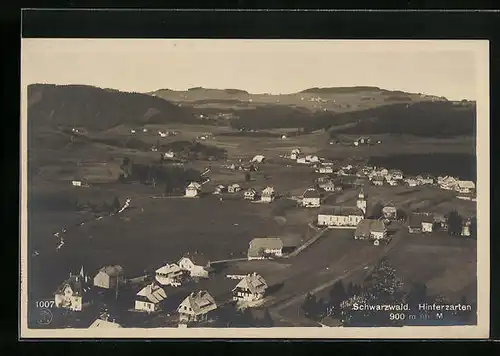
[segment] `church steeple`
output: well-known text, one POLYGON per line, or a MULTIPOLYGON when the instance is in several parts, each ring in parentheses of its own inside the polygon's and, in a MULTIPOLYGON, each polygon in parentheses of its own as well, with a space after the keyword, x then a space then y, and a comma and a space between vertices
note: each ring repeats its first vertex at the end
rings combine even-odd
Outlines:
POLYGON ((362 186, 360 193, 359 191, 358 197, 357 204, 356 204, 358 208, 362 210, 365 215, 366 213, 367 207, 367 203, 364 191, 364 189, 362 186))

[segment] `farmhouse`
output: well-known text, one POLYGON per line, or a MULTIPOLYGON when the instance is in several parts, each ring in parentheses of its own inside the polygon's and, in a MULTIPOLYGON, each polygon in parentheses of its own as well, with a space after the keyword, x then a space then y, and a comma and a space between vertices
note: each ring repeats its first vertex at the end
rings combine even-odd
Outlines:
POLYGON ((356 239, 368 239, 381 240, 387 238, 387 230, 385 225, 382 220, 372 219, 364 219, 357 225, 354 237, 356 239))
POLYGON ((67 309, 74 311, 81 311, 87 303, 87 293, 90 289, 90 285, 88 277, 83 273, 83 266, 79 275, 74 275, 70 274, 70 277, 59 286, 55 293, 55 307, 67 309))
POLYGON ((263 237, 261 238, 255 238, 251 240, 247 254, 248 260, 260 259, 264 259, 267 257, 282 257, 283 243, 282 239, 275 237, 263 237))
POLYGON ((179 265, 175 264, 168 264, 168 263, 155 271, 155 278, 158 283, 162 285, 170 285, 173 283, 179 282, 183 277, 185 272, 179 265))
POLYGON ((229 186, 228 187, 228 192, 231 193, 235 193, 241 191, 241 186, 239 184, 235 183, 236 184, 233 184, 229 186))
POLYGON ((123 267, 117 265, 114 266, 106 266, 101 268, 94 278, 93 282, 94 286, 106 289, 115 288, 118 283, 124 283, 124 272, 123 267))
POLYGON ((197 197, 201 191, 201 186, 199 183, 195 182, 191 182, 186 188, 185 192, 185 196, 188 197, 197 197))
POLYGON ((196 293, 192 293, 181 302, 177 309, 179 316, 179 323, 188 323, 193 322, 204 321, 208 319, 210 313, 217 309, 217 305, 213 297, 212 297, 207 291, 203 290, 196 293))
POLYGON ((429 232, 429 233, 433 231, 434 218, 431 214, 425 213, 414 213, 410 215, 409 220, 408 227, 409 233, 414 233, 429 232))
POLYGON ((255 301, 263 299, 267 288, 267 284, 263 277, 255 272, 246 276, 242 279, 240 281, 232 291, 233 293, 233 299, 239 301, 255 301))
POLYGON ((209 274, 209 267, 210 263, 208 259, 207 259, 202 256, 196 255, 198 256, 185 256, 180 259, 178 263, 179 268, 188 272, 191 277, 195 277, 208 278, 209 274))
POLYGON ((321 196, 317 190, 313 188, 309 188, 303 193, 302 200, 302 206, 307 207, 319 207, 320 205, 321 196))
POLYGON ((149 284, 139 291, 136 296, 135 305, 135 310, 139 311, 154 312, 160 310, 160 305, 167 297, 166 293, 160 286, 153 282, 154 283, 149 284))
POLYGON ((317 222, 319 226, 340 227, 354 227, 363 219, 364 215, 363 211, 356 207, 348 207, 337 206, 328 209, 330 210, 318 214, 318 222, 317 222))
POLYGON ((382 209, 383 218, 391 220, 396 220, 397 218, 397 209, 392 202, 388 204, 386 204, 382 209))
POLYGON ((464 181, 460 180, 456 182, 456 188, 455 186, 456 191, 457 191, 461 193, 470 193, 474 192, 475 188, 475 186, 474 182, 470 181, 464 181))
POLYGON ((255 189, 250 188, 244 192, 244 199, 249 200, 255 200, 257 195, 257 193, 255 189))
POLYGON ((274 187, 268 186, 262 191, 261 196, 261 201, 264 202, 272 202, 275 198, 275 192, 274 187))
POLYGON ((265 157, 262 155, 256 155, 256 157, 255 155, 251 161, 252 162, 261 163, 265 161, 265 157))

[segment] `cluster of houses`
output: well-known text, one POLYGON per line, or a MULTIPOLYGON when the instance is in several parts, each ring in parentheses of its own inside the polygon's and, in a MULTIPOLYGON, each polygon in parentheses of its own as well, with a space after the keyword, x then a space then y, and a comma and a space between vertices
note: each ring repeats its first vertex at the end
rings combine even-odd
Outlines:
MULTIPOLYGON (((253 188, 250 188, 244 191, 243 196, 245 200, 262 202, 265 203, 269 203, 273 202, 277 198, 277 194, 273 186, 268 186, 260 192, 253 188)), ((202 185, 208 182, 208 180, 203 183, 191 182, 185 189, 185 197, 194 198, 199 197, 202 191, 202 185)), ((242 187, 236 183, 226 186, 221 184, 216 186, 212 194, 219 195, 223 193, 237 193, 242 191, 242 187)))
MULTIPOLYGON (((123 269, 119 266, 105 266, 98 272, 93 282, 86 276, 82 268, 78 275, 71 275, 57 290, 55 294, 55 305, 59 308, 63 308, 78 312, 83 310, 86 306, 92 303, 91 289, 108 289, 115 288, 121 283, 125 283, 123 269)), ((187 271, 192 275, 208 277, 208 272, 205 266, 195 264, 190 258, 184 257, 176 264, 168 265, 156 270, 156 280, 145 285, 135 296, 134 309, 137 311, 151 313, 160 311, 162 303, 168 298, 164 287, 180 276, 180 270, 187 271)), ((186 326, 193 322, 199 322, 208 320, 210 316, 217 308, 217 304, 213 296, 204 289, 197 292, 193 292, 183 299, 176 310, 179 317, 179 327, 186 326)), ((231 300, 250 306, 249 302, 255 302, 263 300, 268 286, 263 277, 256 273, 246 274, 234 277, 240 280, 232 290, 231 300)), ((121 326, 109 317, 108 313, 104 313, 91 324, 89 328, 112 328, 121 326)))
POLYGON ((437 182, 441 189, 446 190, 450 190, 458 192, 458 193, 467 194, 475 192, 476 188, 474 182, 465 180, 460 180, 454 177, 448 176, 438 177, 437 182))

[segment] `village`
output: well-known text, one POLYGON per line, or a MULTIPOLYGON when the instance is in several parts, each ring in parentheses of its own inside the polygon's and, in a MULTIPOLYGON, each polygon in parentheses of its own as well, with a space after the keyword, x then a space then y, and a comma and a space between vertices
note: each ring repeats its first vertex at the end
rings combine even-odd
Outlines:
MULTIPOLYGON (((247 243, 248 249, 237 256, 231 254, 220 260, 210 261, 201 253, 193 251, 161 265, 142 276, 129 276, 121 265, 103 265, 91 279, 83 268, 62 282, 54 295, 54 307, 75 314, 83 313, 94 305, 100 305, 97 317, 89 327, 119 327, 149 325, 156 319, 159 326, 176 327, 194 327, 219 326, 229 306, 234 313, 248 309, 268 308, 279 302, 272 287, 278 284, 276 276, 268 277, 265 268, 257 265, 266 261, 288 261, 293 265, 295 256, 308 254, 308 249, 322 239, 335 239, 335 233, 343 234, 354 241, 361 240, 377 248, 390 245, 395 236, 427 234, 432 235, 441 232, 464 239, 476 237, 475 216, 451 211, 447 213, 426 210, 425 206, 409 211, 385 193, 392 190, 404 195, 404 191, 420 188, 443 192, 461 200, 475 202, 475 183, 449 176, 437 177, 426 174, 407 176, 401 170, 370 166, 359 162, 345 162, 329 160, 313 154, 304 154, 299 147, 273 157, 257 154, 249 159, 239 158, 218 168, 211 164, 203 170, 200 181, 187 182, 183 194, 167 194, 164 198, 192 200, 192 204, 197 204, 197 200, 215 200, 221 203, 239 200, 248 204, 263 204, 267 206, 288 201, 292 210, 307 211, 307 217, 302 224, 315 233, 307 238, 290 239, 272 234, 268 236, 256 236, 247 243), (294 169, 307 169, 314 178, 297 194, 297 189, 292 191, 276 184, 265 184, 267 167, 278 165, 293 174, 294 169), (218 181, 215 171, 245 171, 245 180, 232 183, 218 181), (115 309, 126 298, 119 314, 141 315, 143 319, 131 318, 123 325, 115 320, 108 309, 115 309), (264 175, 263 185, 255 186, 251 175, 257 172, 264 175), (244 272, 231 272, 231 264, 244 263, 244 272), (211 283, 217 285, 218 295, 212 295, 208 290, 211 283), (338 199, 341 194, 348 194, 350 198, 338 199)), ((127 198, 126 203, 110 215, 125 214, 135 203, 134 198, 127 198)), ((76 189, 84 189, 90 185, 83 180, 72 180, 71 185, 76 189)), ((66 229, 54 234, 59 240, 58 250, 64 245, 66 229)), ((165 159, 175 159, 177 153, 170 150, 162 154, 165 159)), ((361 138, 355 141, 354 146, 368 143, 369 139, 361 138)), ((173 133, 159 131, 160 135, 177 135, 173 133)))

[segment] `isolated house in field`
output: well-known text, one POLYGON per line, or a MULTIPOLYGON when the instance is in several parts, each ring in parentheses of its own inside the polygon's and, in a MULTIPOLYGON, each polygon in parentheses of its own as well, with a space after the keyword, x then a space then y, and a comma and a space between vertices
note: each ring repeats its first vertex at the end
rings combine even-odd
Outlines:
POLYGON ((249 200, 256 200, 257 195, 257 191, 255 189, 251 188, 244 192, 244 199, 249 200))
POLYGON ((397 209, 393 203, 387 203, 382 209, 383 218, 391 220, 396 220, 397 218, 397 209))
POLYGON ((168 265, 168 263, 155 271, 155 278, 158 283, 163 286, 176 284, 181 282, 186 272, 178 265, 173 263, 168 265))
POLYGON ((82 185, 82 181, 80 180, 73 180, 72 182, 72 186, 79 187, 83 186, 82 185))
POLYGON ((74 311, 81 311, 89 302, 88 293, 91 288, 90 279, 83 273, 83 266, 79 275, 74 275, 70 274, 70 277, 59 286, 55 293, 55 306, 58 308, 62 308, 74 311))
POLYGON ((240 185, 235 183, 236 184, 233 184, 229 186, 228 187, 228 192, 231 193, 235 193, 241 191, 241 187, 240 185))
POLYGON ((195 256, 184 256, 179 260, 178 265, 181 269, 188 272, 191 277, 208 278, 210 269, 209 264, 210 266, 210 261, 202 256, 197 255, 195 256))
POLYGON ((265 156, 261 155, 258 155, 254 156, 252 160, 251 161, 251 162, 258 163, 263 163, 265 160, 265 156))
POLYGON ((319 193, 316 189, 312 188, 308 188, 303 194, 302 199, 302 206, 307 207, 311 207, 315 208, 320 206, 321 197, 319 193))
POLYGON ((94 278, 93 281, 94 286, 106 289, 115 288, 119 283, 123 283, 125 280, 123 267, 117 265, 112 266, 106 266, 101 268, 94 278))
POLYGON ((474 182, 470 181, 464 181, 460 180, 456 182, 456 191, 460 193, 473 193, 475 189, 475 185, 474 182))
POLYGON ((408 227, 410 233, 419 233, 424 232, 429 233, 433 231, 434 219, 433 214, 423 213, 412 213, 409 218, 408 227))
POLYGON ((386 239, 387 235, 387 230, 385 225, 382 220, 374 219, 364 219, 357 225, 354 237, 356 239, 371 239, 375 240, 374 244, 378 245, 380 240, 386 239))
POLYGON ((264 298, 268 286, 266 282, 263 277, 255 272, 244 277, 235 287, 232 291, 233 295, 233 299, 237 301, 243 301, 250 302, 260 300, 264 298))
POLYGON ((188 197, 198 197, 201 191, 201 186, 199 183, 195 182, 191 182, 186 188, 185 192, 185 196, 188 197))
POLYGON ((264 202, 271 202, 275 200, 276 194, 274 188, 275 187, 268 186, 262 191, 261 196, 261 201, 264 202))
POLYGON ((356 207, 347 207, 338 206, 326 209, 318 215, 317 222, 318 226, 331 227, 354 227, 364 218, 364 214, 362 210, 356 207))
POLYGON ((139 291, 136 296, 135 303, 135 310, 140 311, 145 311, 149 313, 154 312, 159 310, 162 302, 167 298, 167 296, 163 288, 154 282, 149 284, 139 291))
POLYGON ((178 306, 177 311, 179 314, 179 322, 182 323, 199 322, 208 320, 209 316, 213 312, 217 309, 217 305, 214 298, 205 290, 202 290, 196 293, 192 293, 182 301, 180 305, 178 306))
POLYGON ((283 243, 282 239, 275 237, 263 237, 261 238, 255 238, 251 240, 247 254, 248 260, 260 259, 264 259, 270 257, 282 257, 283 243))

